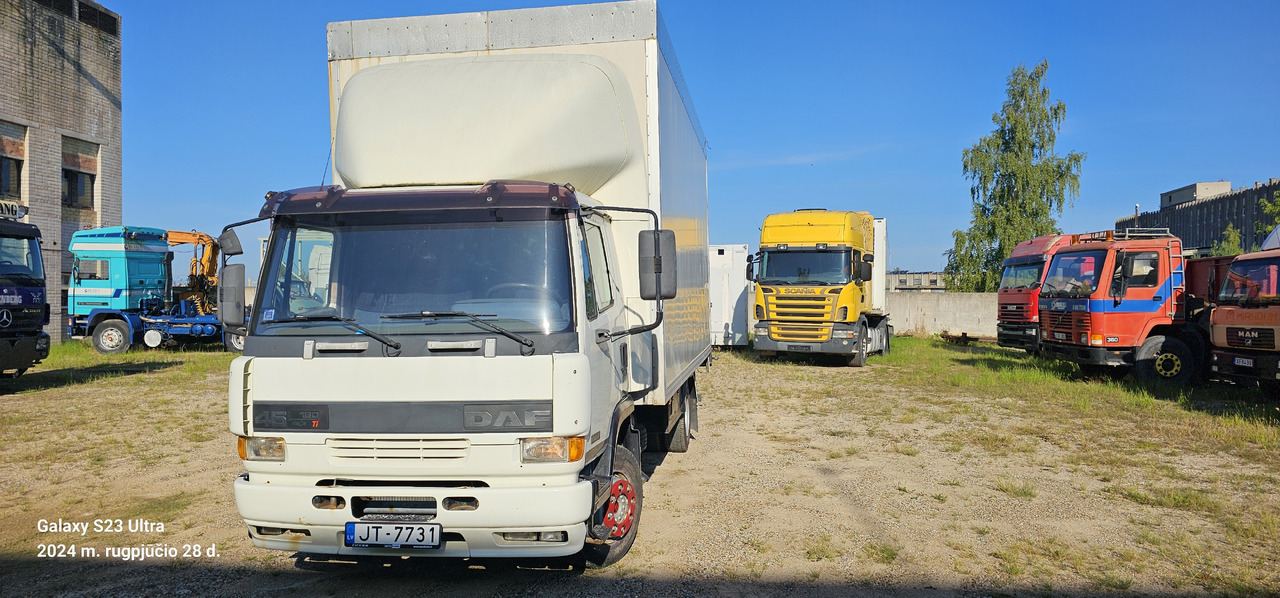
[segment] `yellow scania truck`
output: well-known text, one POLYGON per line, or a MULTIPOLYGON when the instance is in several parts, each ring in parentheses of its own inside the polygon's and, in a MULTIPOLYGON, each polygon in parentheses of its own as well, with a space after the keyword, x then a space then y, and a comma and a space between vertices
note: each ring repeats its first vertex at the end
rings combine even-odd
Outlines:
POLYGON ((845 355, 850 366, 862 367, 870 353, 888 354, 892 331, 885 305, 885 263, 887 256, 886 220, 864 211, 830 211, 823 209, 802 209, 793 212, 769 215, 764 219, 758 252, 749 265, 750 278, 756 283, 754 307, 754 348, 766 356, 789 352, 819 353, 845 355))

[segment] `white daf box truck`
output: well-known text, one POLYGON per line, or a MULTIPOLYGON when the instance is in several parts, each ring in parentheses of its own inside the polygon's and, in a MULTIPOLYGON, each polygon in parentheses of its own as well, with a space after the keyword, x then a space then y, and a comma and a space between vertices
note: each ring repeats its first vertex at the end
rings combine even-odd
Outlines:
POLYGON ((224 250, 239 251, 234 226, 269 218, 272 232, 248 321, 231 316, 243 312, 243 266, 225 264, 221 287, 226 322, 245 327, 244 355, 231 364, 228 419, 247 472, 233 483, 238 509, 256 546, 307 553, 441 557, 580 557, 587 565, 604 566, 624 556, 635 538, 643 503, 642 450, 686 451, 696 422, 696 371, 709 357, 706 145, 654 0, 334 23, 328 28, 335 186, 270 193, 258 218, 229 226, 222 236, 224 250))

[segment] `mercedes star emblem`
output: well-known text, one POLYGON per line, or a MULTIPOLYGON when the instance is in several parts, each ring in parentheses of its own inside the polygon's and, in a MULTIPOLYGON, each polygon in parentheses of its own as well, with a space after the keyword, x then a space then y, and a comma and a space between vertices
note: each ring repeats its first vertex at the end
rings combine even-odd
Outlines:
POLYGON ((0 327, 8 328, 13 322, 13 318, 10 310, 6 309, 2 309, 0 312, 0 327))

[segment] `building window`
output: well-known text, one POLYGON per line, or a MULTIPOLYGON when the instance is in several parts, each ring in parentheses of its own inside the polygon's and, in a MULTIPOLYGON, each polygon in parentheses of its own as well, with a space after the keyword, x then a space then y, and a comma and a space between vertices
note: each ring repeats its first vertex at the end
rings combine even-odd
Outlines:
POLYGON ((44 6, 70 17, 73 16, 74 6, 73 0, 35 0, 37 4, 44 6))
POLYGON ((64 206, 75 208, 94 209, 94 195, 93 190, 95 179, 95 175, 64 168, 62 184, 62 202, 64 206))
POLYGON ((22 161, 17 159, 6 156, 0 156, 0 197, 11 199, 20 199, 22 161))
POLYGON ((84 23, 96 28, 112 36, 118 36, 118 21, 116 17, 105 11, 84 2, 79 2, 79 20, 84 23))

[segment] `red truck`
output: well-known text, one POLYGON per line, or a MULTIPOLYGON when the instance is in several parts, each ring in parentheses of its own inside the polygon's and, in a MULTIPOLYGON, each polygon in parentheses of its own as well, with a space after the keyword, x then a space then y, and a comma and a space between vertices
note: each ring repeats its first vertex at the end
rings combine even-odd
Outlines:
POLYGON ((1206 375, 1209 351, 1208 318, 1216 285, 1231 258, 1185 259, 1181 240, 1164 229, 1129 229, 1071 236, 1069 244, 1056 251, 1040 290, 1041 355, 1079 364, 1086 373, 1121 373, 1114 368, 1131 369, 1143 381, 1161 380, 1185 385, 1206 375))
POLYGON ((1018 244, 1003 263, 1003 273, 998 291, 997 342, 999 346, 1022 349, 1033 354, 1039 351, 1040 324, 1038 301, 1041 286, 1044 281, 1047 264, 1058 248, 1068 245, 1071 239, 1068 235, 1055 234, 1039 236, 1018 244))

